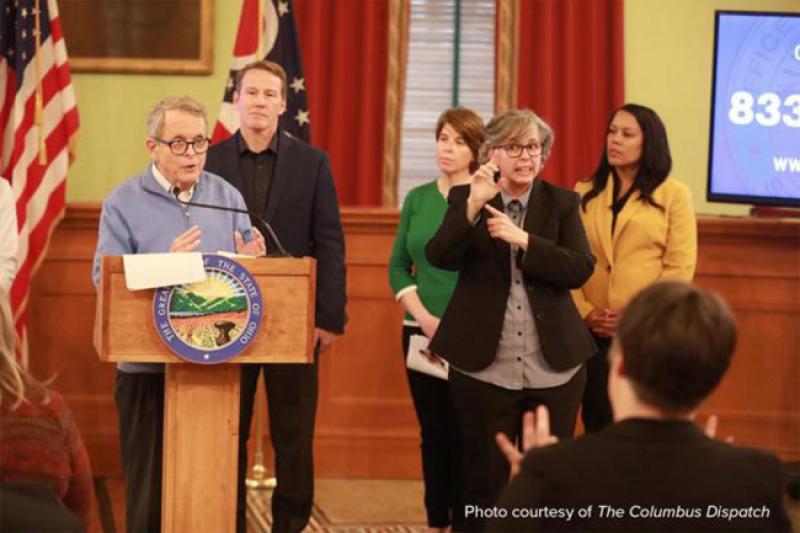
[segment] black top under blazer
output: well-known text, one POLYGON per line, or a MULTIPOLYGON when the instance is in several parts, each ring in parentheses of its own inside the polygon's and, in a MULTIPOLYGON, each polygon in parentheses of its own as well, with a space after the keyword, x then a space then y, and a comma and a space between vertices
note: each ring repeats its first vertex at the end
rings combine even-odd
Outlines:
MULTIPOLYGON (((317 260, 317 270, 315 323, 317 327, 337 333, 344 331, 346 295, 345 283, 344 241, 337 196, 327 154, 278 129, 279 140, 277 160, 266 206, 259 213, 268 221, 288 252, 296 257, 311 256, 317 260)), ((220 176, 241 191, 243 186, 239 162, 238 133, 228 139, 211 147, 208 153, 205 170, 220 176)), ((270 249, 274 249, 268 236, 264 236, 270 249)))
POLYGON ((508 516, 490 522, 487 529, 491 531, 523 530, 528 531, 789 531, 790 524, 783 505, 783 467, 776 456, 757 450, 732 445, 706 437, 692 422, 676 420, 626 419, 597 432, 572 440, 531 450, 524 458, 520 472, 506 488, 496 504, 508 510, 508 516), (512 517, 514 509, 568 508, 576 510, 593 506, 591 518, 523 519, 512 517), (741 516, 730 520, 723 514, 733 509, 743 509, 745 513, 752 507, 762 516, 741 516), (600 504, 624 510, 621 516, 600 516, 600 504))
MULTIPOLYGON (((576 310, 569 290, 583 285, 593 272, 594 262, 579 215, 579 195, 537 179, 533 183, 523 227, 529 236, 527 253, 518 253, 515 258, 523 273, 523 279, 537 328, 544 357, 553 370, 563 371, 581 364, 597 351, 588 329, 576 310)), ((457 368, 469 372, 479 371, 489 366, 496 357, 511 283, 510 244, 489 235, 484 211, 476 225, 467 220, 466 206, 470 185, 452 187, 448 197, 449 207, 441 226, 425 248, 428 259, 435 267, 460 272, 457 285, 430 346, 431 351, 444 358, 457 368)), ((488 204, 503 212, 502 198, 499 193, 488 204)))

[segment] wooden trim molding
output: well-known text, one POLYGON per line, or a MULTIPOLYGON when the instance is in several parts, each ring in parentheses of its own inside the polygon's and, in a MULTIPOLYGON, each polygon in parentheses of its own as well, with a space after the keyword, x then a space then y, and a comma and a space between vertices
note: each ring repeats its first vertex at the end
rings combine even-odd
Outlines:
POLYGON ((409 0, 389 0, 388 65, 386 97, 383 169, 382 206, 393 207, 397 205, 397 191, 399 175, 399 162, 401 151, 403 107, 405 87, 408 50, 409 18, 410 7, 409 0))
POLYGON ((399 220, 399 211, 395 208, 365 208, 343 207, 341 210, 342 224, 346 229, 346 234, 350 235, 357 234, 383 234, 393 235, 399 220))
POLYGON ((520 0, 497 0, 496 71, 496 93, 495 112, 499 113, 515 107, 517 100, 517 81, 518 53, 520 0))

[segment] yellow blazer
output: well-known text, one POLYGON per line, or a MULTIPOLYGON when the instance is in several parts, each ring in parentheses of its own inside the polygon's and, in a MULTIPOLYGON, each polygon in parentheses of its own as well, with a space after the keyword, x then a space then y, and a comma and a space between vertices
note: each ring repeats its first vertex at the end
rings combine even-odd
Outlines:
MULTIPOLYGON (((611 232, 612 218, 613 180, 610 176, 605 189, 588 203, 585 211, 581 208, 580 213, 592 251, 596 258, 595 270, 583 288, 572 291, 573 298, 581 316, 585 318, 592 309, 622 309, 639 290, 658 280, 676 280, 691 281, 695 272, 697 253, 697 228, 689 187, 669 177, 653 192, 652 199, 663 207, 663 211, 648 203, 642 202, 638 191, 633 192, 618 216, 613 236, 611 232)), ((591 182, 583 181, 576 184, 575 191, 582 196, 591 189, 591 182)))

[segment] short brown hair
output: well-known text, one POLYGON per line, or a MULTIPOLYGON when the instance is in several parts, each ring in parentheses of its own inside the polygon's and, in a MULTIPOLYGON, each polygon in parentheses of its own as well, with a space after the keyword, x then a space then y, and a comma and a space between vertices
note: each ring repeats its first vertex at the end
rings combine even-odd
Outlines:
POLYGON ((287 97, 287 76, 285 70, 277 63, 266 60, 260 60, 248 64, 237 72, 235 78, 235 91, 238 95, 241 89, 242 80, 247 72, 253 70, 260 70, 265 71, 281 79, 282 91, 281 91, 283 100, 286 101, 287 97))
POLYGON ((682 282, 662 282, 650 286, 636 295, 625 308, 619 321, 614 341, 621 349, 625 374, 631 379, 636 394, 640 400, 667 413, 683 412, 695 408, 718 385, 729 366, 735 349, 737 337, 736 326, 731 310, 719 295, 682 282))
POLYGON ((479 115, 471 109, 465 107, 457 106, 445 110, 438 118, 436 129, 436 139, 438 139, 444 126, 449 125, 460 135, 472 152, 473 158, 468 169, 471 173, 476 171, 480 167, 479 158, 479 151, 485 139, 485 127, 483 121, 479 115))
POLYGON ((554 134, 550 125, 529 109, 513 109, 504 112, 491 119, 486 127, 486 140, 481 150, 481 156, 483 160, 488 160, 488 151, 509 139, 518 139, 532 129, 536 128, 542 147, 542 161, 546 160, 549 156, 554 140, 554 134))
POLYGON ((162 136, 166 112, 170 110, 179 110, 194 116, 203 118, 207 128, 206 110, 203 104, 192 97, 186 96, 168 96, 159 101, 150 113, 147 120, 148 137, 157 138, 162 136))

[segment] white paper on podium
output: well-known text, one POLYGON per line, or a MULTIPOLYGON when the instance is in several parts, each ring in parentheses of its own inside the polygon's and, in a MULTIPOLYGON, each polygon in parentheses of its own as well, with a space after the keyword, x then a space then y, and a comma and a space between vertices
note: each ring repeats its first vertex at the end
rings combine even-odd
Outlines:
POLYGON ((412 335, 409 341, 409 345, 407 355, 407 368, 447 381, 448 377, 449 366, 446 361, 442 360, 442 364, 438 364, 433 362, 420 352, 428 349, 428 339, 423 335, 412 335))
POLYGON ((206 277, 203 261, 201 253, 154 253, 148 254, 123 255, 123 261, 127 289, 133 291, 203 281, 206 277))

